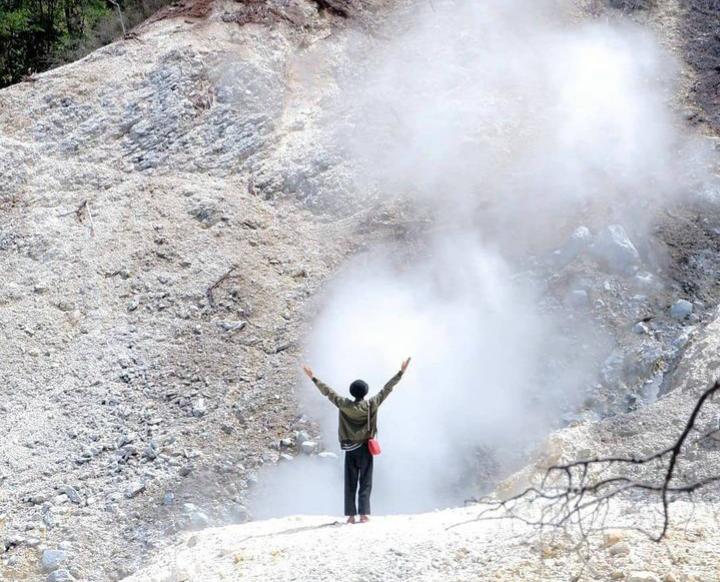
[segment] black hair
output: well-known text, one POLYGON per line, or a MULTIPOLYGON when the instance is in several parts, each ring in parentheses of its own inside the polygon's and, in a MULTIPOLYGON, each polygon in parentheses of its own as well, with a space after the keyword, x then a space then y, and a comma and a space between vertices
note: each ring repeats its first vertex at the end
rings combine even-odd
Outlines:
POLYGON ((364 381, 359 379, 352 382, 350 386, 350 394, 354 397, 356 401, 360 401, 367 395, 368 391, 368 384, 364 381))

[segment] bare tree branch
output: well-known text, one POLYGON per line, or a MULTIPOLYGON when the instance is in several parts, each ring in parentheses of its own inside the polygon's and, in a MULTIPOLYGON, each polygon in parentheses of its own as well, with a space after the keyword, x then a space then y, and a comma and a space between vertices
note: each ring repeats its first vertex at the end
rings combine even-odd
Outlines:
POLYGON ((479 520, 492 519, 516 519, 528 525, 540 527, 563 528, 571 524, 578 527, 584 540, 589 531, 597 530, 596 523, 603 524, 612 499, 634 491, 657 494, 662 504, 662 527, 658 534, 653 534, 637 528, 654 541, 659 542, 666 536, 669 527, 671 495, 690 494, 720 480, 720 474, 698 479, 688 483, 674 484, 678 462, 691 434, 698 431, 702 435, 693 442, 697 443, 717 433, 718 429, 702 433, 696 426, 698 417, 708 400, 720 390, 720 379, 716 381, 702 393, 695 404, 680 434, 670 446, 644 457, 609 456, 552 465, 546 469, 539 486, 530 486, 523 491, 504 500, 488 499, 477 500, 477 504, 487 506, 474 519, 451 525, 448 529, 479 520), (637 479, 626 473, 629 468, 655 465, 659 467, 657 481, 637 479), (530 518, 522 514, 535 502, 542 504, 538 517, 530 518), (626 468, 608 476, 602 475, 610 469, 621 469, 626 468))

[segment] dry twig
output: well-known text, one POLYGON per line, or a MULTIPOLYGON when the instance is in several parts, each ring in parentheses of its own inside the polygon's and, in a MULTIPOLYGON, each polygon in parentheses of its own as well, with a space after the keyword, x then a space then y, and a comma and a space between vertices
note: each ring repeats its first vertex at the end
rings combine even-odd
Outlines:
POLYGON ((214 297, 213 293, 223 282, 227 280, 238 267, 237 265, 232 265, 228 271, 224 274, 216 281, 206 290, 206 296, 210 305, 213 307, 215 306, 214 297))

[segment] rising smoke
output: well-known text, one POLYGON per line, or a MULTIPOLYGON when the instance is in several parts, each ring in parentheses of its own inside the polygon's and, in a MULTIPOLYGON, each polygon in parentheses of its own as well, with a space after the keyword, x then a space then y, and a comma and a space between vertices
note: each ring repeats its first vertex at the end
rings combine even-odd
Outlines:
MULTIPOLYGON (((557 422, 563 412, 579 407, 608 347, 603 336, 569 311, 560 314, 543 309, 542 276, 527 272, 528 260, 561 244, 579 223, 598 228, 617 222, 641 241, 655 210, 692 189, 703 150, 679 131, 671 109, 675 62, 647 33, 625 22, 583 22, 557 2, 538 0, 424 0, 408 4, 375 36, 354 35, 348 52, 357 54, 340 79, 341 97, 328 116, 336 146, 356 168, 356 197, 378 197, 433 218, 431 232, 414 239, 412 249, 402 242, 375 248, 350 262, 328 287, 320 313, 307 340, 306 357, 318 376, 344 394, 354 378, 364 378, 375 391, 396 371, 403 357, 413 356, 411 369, 381 410, 379 437, 385 449, 377 464, 373 508, 380 513, 408 512, 455 504, 480 491, 477 475, 489 470, 496 477, 511 468, 557 422)), ((259 516, 317 511, 336 513, 341 509, 341 461, 304 460, 283 465, 267 482, 254 507, 259 516)), ((325 442, 336 448, 336 412, 305 379, 298 382, 308 413, 321 423, 325 442)))

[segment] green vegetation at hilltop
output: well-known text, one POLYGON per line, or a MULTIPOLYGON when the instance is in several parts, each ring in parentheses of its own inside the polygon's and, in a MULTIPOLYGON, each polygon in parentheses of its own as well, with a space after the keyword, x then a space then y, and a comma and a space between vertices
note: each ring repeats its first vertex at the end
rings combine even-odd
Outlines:
POLYGON ((170 0, 117 0, 124 21, 121 25, 117 6, 107 0, 0 0, 0 88, 20 81, 27 74, 40 71, 75 60, 97 48, 110 42, 122 35, 123 25, 127 28, 133 27, 170 0))

